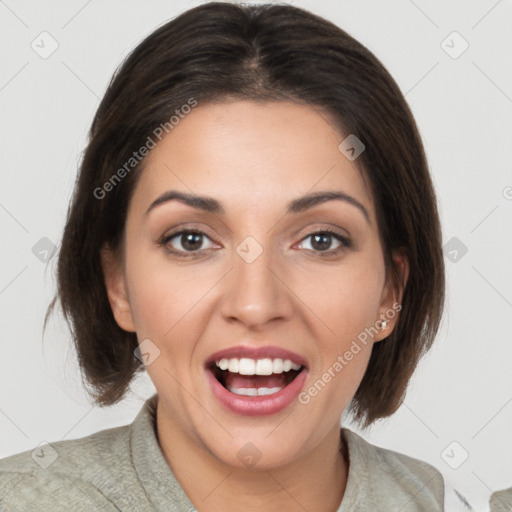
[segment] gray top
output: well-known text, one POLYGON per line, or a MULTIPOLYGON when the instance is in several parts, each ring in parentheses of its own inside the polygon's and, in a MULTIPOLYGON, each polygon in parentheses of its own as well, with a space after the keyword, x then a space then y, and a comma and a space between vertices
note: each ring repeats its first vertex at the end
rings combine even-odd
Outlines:
MULTIPOLYGON (((72 511, 76 512, 96 510, 106 511, 169 511, 192 512, 196 510, 169 467, 159 446, 155 426, 155 408, 158 397, 156 394, 147 400, 135 419, 130 425, 103 430, 83 438, 56 442, 0 460, 0 508, 1 512, 36 511, 72 511)), ((399 510, 403 512, 443 511, 444 487, 442 475, 429 464, 401 454, 372 445, 350 430, 342 428, 341 433, 346 441, 350 460, 348 479, 345 494, 338 512, 358 511, 367 512, 399 510)))
POLYGON ((512 512, 512 487, 502 491, 498 491, 494 492, 491 496, 490 503, 490 512, 512 512))

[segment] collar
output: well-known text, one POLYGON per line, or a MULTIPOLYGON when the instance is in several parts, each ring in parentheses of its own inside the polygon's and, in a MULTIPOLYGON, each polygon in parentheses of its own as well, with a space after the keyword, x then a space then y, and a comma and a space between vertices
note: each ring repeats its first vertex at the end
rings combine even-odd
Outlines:
POLYGON ((168 464, 158 443, 156 427, 156 406, 158 399, 157 393, 147 400, 136 417, 131 426, 130 446, 132 459, 138 479, 143 487, 148 500, 156 510, 186 510, 182 507, 187 506, 191 511, 195 509, 168 464))

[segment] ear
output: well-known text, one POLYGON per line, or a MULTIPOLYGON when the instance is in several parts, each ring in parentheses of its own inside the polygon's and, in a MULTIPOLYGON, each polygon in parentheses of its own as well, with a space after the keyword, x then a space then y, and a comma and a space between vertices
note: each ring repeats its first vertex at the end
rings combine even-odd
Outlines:
POLYGON ((127 288, 123 268, 119 257, 115 255, 109 247, 106 246, 101 249, 101 261, 107 293, 114 317, 118 325, 125 331, 132 332, 136 331, 134 323, 130 304, 127 292, 127 288))
POLYGON ((400 285, 398 290, 396 290, 393 281, 391 271, 387 272, 385 284, 383 288, 379 310, 379 316, 376 320, 376 325, 379 329, 378 333, 374 338, 375 342, 380 341, 388 337, 393 331, 396 325, 399 316, 399 312, 402 308, 401 303, 403 295, 409 274, 409 263, 404 251, 400 250, 393 251, 392 259, 397 269, 399 276, 400 285), (385 325, 380 322, 385 320, 385 325))

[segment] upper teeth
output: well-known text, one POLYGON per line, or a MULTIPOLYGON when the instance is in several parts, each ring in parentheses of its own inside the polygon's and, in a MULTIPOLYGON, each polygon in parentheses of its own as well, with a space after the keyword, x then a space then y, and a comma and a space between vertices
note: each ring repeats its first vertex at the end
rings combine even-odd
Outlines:
POLYGON ((298 370, 302 367, 287 359, 276 359, 266 358, 257 360, 246 358, 230 358, 232 359, 223 358, 216 361, 216 365, 222 370, 228 370, 233 373, 238 373, 242 375, 270 375, 274 373, 278 374, 283 372, 287 372, 291 370, 298 370))

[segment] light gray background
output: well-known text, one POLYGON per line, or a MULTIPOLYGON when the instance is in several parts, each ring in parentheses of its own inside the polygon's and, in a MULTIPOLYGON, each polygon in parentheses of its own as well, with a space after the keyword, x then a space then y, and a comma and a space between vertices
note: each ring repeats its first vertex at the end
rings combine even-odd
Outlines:
MULTIPOLYGON (((446 255, 448 285, 446 314, 434 348, 422 362, 413 379, 404 405, 392 418, 361 434, 372 442, 427 461, 436 467, 476 504, 494 490, 512 485, 512 178, 511 160, 512 132, 512 2, 504 0, 460 1, 393 0, 291 1, 333 21, 370 48, 391 72, 407 98, 422 133, 438 194, 445 244, 455 236, 468 250, 446 255), (452 31, 457 31, 470 47, 456 59, 465 42, 452 31), (470 456, 455 470, 466 454, 470 456)), ((58 247, 77 167, 92 118, 113 72, 130 50, 145 36, 173 16, 200 2, 170 1, 28 1, 0 0, 0 36, 2 65, 0 69, 1 153, 0 219, 2 242, 0 277, 1 342, 0 377, 0 457, 33 448, 41 442, 82 437, 102 429, 130 423, 145 400, 155 389, 146 374, 134 384, 132 393, 121 403, 108 409, 92 408, 82 387, 65 322, 56 316, 42 341, 42 319, 55 290, 53 257, 47 269, 31 249, 45 236, 58 247), (32 41, 41 52, 51 48, 51 39, 39 35, 45 30, 58 42, 58 49, 45 60, 31 48, 32 41)))

